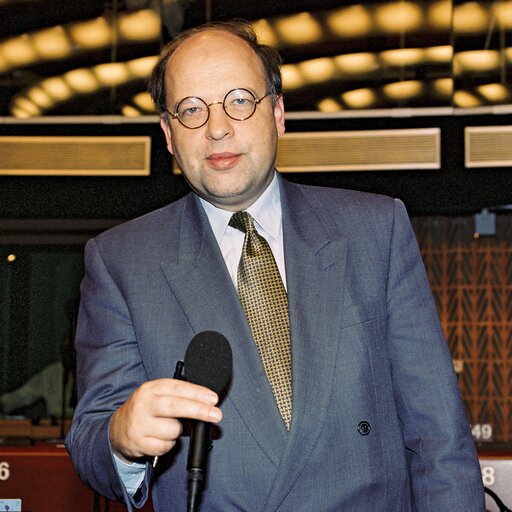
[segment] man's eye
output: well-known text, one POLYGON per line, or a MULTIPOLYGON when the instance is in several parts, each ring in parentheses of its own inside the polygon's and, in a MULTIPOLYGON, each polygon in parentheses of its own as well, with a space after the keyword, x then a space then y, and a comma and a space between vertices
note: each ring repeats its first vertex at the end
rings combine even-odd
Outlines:
POLYGON ((234 108, 247 108, 251 106, 251 100, 247 98, 236 98, 229 104, 234 108))
POLYGON ((181 116, 192 116, 200 114, 202 111, 203 110, 199 107, 190 107, 181 111, 181 116))

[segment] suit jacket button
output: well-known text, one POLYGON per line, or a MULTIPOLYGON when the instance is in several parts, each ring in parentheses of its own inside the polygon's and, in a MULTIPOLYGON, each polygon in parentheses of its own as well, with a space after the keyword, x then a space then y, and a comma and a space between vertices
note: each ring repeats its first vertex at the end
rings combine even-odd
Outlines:
POLYGON ((357 430, 358 428, 358 432, 362 435, 365 436, 369 434, 371 430, 371 428, 370 424, 366 421, 361 421, 358 425, 357 430))

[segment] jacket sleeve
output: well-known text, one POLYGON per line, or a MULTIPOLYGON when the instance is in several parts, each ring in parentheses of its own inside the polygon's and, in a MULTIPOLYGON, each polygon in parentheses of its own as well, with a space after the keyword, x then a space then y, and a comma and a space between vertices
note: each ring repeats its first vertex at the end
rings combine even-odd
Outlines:
POLYGON ((422 512, 448 510, 452 512, 485 511, 485 501, 480 469, 475 447, 464 411, 450 353, 443 335, 436 308, 413 231, 403 204, 396 200, 393 230, 391 238, 387 287, 388 328, 387 341, 392 370, 395 399, 402 426, 415 509, 422 512))
POLYGON ((145 478, 135 499, 128 495, 118 473, 109 441, 109 426, 112 415, 126 400, 135 389, 147 379, 137 345, 135 333, 130 318, 130 314, 121 290, 113 277, 102 256, 95 240, 90 240, 85 249, 85 275, 81 285, 81 301, 76 335, 78 403, 66 444, 74 466, 81 478, 96 491, 110 499, 123 500, 131 512, 133 506, 142 507, 148 497, 150 473, 150 464, 146 464, 145 478))

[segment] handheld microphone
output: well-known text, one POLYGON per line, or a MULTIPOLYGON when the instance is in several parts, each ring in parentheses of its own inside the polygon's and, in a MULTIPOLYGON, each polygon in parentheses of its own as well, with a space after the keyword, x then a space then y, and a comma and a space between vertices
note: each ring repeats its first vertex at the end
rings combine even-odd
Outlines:
MULTIPOLYGON (((191 341, 186 352, 184 362, 186 378, 188 382, 204 386, 218 393, 222 390, 231 378, 232 368, 232 352, 228 340, 220 333, 213 331, 204 331, 196 335, 191 341)), ((196 421, 192 429, 190 440, 187 467, 189 473, 188 480, 188 512, 198 511, 201 495, 203 489, 210 443, 211 422, 196 421)))

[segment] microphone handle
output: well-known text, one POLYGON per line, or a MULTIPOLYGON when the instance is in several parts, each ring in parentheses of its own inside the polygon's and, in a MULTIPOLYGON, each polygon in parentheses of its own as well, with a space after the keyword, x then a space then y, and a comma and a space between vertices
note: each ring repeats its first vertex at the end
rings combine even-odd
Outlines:
POLYGON ((198 512, 201 498, 203 483, 203 477, 202 473, 198 470, 192 470, 189 472, 188 485, 188 495, 187 512, 198 512))
POLYGON ((199 505, 204 484, 208 454, 210 447, 211 423, 207 422, 197 421, 192 430, 190 441, 187 465, 187 469, 189 473, 188 478, 188 512, 197 512, 199 509, 199 505))

